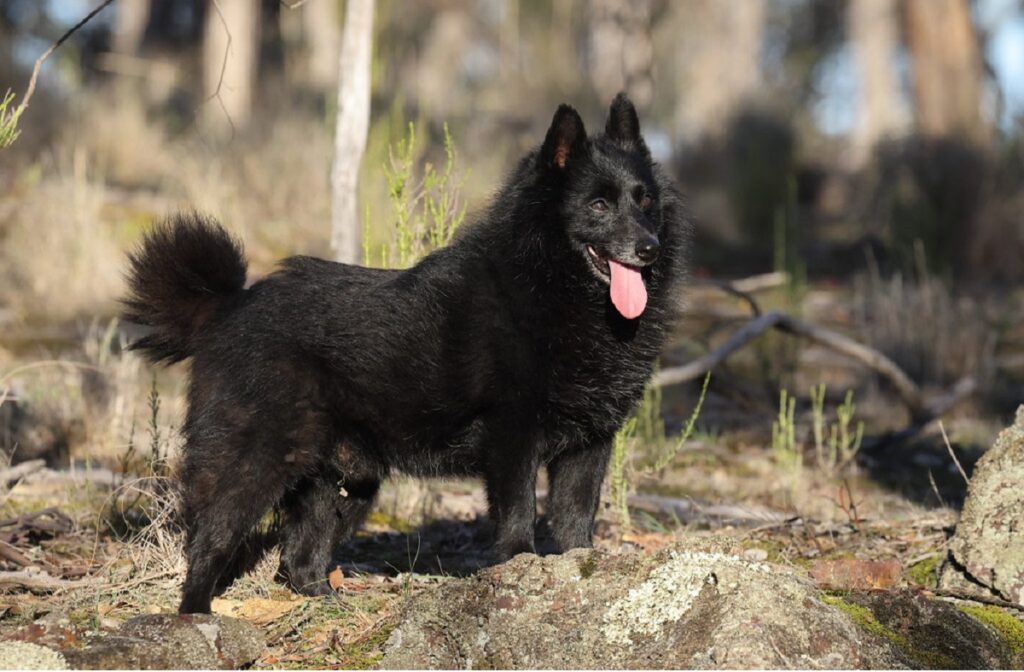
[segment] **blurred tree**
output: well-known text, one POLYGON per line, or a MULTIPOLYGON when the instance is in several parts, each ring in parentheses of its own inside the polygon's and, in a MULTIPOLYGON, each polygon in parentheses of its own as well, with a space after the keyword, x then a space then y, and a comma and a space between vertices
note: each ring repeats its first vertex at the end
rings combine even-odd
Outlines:
POLYGON ((372 49, 374 18, 374 0, 348 0, 346 4, 345 22, 341 41, 334 156, 331 172, 332 202, 332 230, 331 243, 336 260, 345 263, 358 264, 362 256, 360 220, 358 210, 358 179, 359 169, 366 146, 370 115, 372 49))
POLYGON ((218 126, 241 126, 248 122, 251 113, 258 59, 260 6, 258 0, 219 0, 212 3, 206 13, 203 44, 203 79, 205 96, 219 98, 220 105, 206 105, 205 110, 209 121, 218 126))
POLYGON ((852 46, 861 81, 860 108, 852 139, 851 158, 854 166, 861 166, 869 159, 874 148, 884 138, 902 135, 907 130, 907 126, 896 64, 900 44, 899 25, 896 0, 849 0, 848 16, 852 46))
POLYGON ((338 2, 334 0, 316 0, 304 4, 301 9, 303 31, 308 61, 308 78, 313 85, 325 90, 330 89, 338 81, 337 74, 340 37, 340 24, 338 12, 338 2))
POLYGON ((117 10, 114 24, 113 45, 114 51, 121 54, 132 55, 137 54, 142 43, 150 17, 150 0, 123 0, 116 5, 117 10))
POLYGON ((586 12, 588 19, 587 53, 589 65, 588 69, 593 87, 603 101, 608 101, 620 91, 626 91, 637 106, 646 107, 653 99, 653 82, 652 73, 654 52, 651 33, 652 0, 589 0, 586 12))
POLYGON ((962 135, 976 142, 986 143, 991 137, 991 129, 982 117, 980 106, 984 70, 977 36, 972 20, 968 0, 906 0, 906 23, 907 41, 912 58, 913 76, 913 90, 917 128, 922 134, 937 136, 962 135))
POLYGON ((760 85, 762 76, 761 59, 762 41, 765 23, 765 0, 745 0, 741 2, 722 2, 718 0, 696 0, 689 3, 673 3, 672 7, 678 13, 676 19, 686 32, 678 35, 676 48, 678 62, 686 64, 677 73, 680 96, 676 103, 675 122, 677 140, 692 144, 704 139, 720 139, 733 115, 743 101, 760 85))

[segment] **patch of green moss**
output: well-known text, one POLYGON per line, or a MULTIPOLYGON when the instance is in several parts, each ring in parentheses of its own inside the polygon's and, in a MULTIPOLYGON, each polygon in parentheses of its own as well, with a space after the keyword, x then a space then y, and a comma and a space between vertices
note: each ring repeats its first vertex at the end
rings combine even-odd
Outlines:
POLYGON ((1004 640, 1010 648, 1014 656, 1019 658, 1024 657, 1024 623, 998 607, 990 605, 973 605, 957 604, 959 609, 976 620, 994 629, 1004 640))
POLYGON ((417 529, 409 521, 397 516, 393 515, 378 510, 370 513, 366 519, 367 523, 378 525, 385 526, 399 533, 408 533, 417 529))
POLYGON ((578 562, 578 568, 582 579, 588 579, 593 575, 596 570, 597 564, 597 554, 592 552, 585 558, 580 559, 578 562))
POLYGON ((839 609, 845 613, 860 627, 870 633, 888 640, 909 656, 924 665, 926 669, 954 669, 958 667, 955 661, 947 655, 918 648, 905 636, 891 629, 879 621, 871 610, 866 607, 849 602, 842 598, 837 591, 830 591, 822 594, 822 600, 826 603, 839 609))
POLYGON ((907 577, 916 584, 926 587, 932 588, 936 587, 938 580, 938 575, 943 559, 941 553, 927 558, 907 568, 906 573, 907 577))

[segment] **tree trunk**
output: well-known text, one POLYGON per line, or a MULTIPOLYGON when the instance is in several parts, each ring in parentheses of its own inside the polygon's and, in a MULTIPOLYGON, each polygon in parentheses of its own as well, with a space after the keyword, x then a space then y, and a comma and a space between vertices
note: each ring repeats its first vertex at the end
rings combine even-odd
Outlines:
POLYGON ((587 52, 592 85, 602 100, 607 104, 619 91, 626 91, 636 105, 643 107, 649 105, 653 97, 653 45, 651 31, 652 0, 590 0, 585 14, 589 19, 587 52))
POLYGON ((116 14, 113 39, 113 50, 119 54, 136 55, 142 42, 150 14, 150 0, 123 0, 116 5, 116 14))
POLYGON ((905 132, 907 125, 906 112, 901 95, 899 78, 896 70, 897 52, 900 39, 896 0, 850 0, 848 7, 852 46, 861 81, 861 107, 852 139, 851 159, 854 166, 859 166, 869 159, 875 146, 886 137, 899 135, 905 132))
POLYGON ((338 60, 340 37, 340 24, 336 0, 316 0, 306 3, 301 7, 303 30, 308 66, 307 76, 312 84, 325 91, 331 89, 338 81, 338 60))
POLYGON ((681 33, 677 39, 677 61, 686 65, 677 70, 678 89, 681 93, 677 102, 675 118, 676 140, 691 144, 706 138, 718 139, 726 129, 729 120, 741 103, 761 82, 762 73, 760 58, 766 11, 764 0, 698 0, 694 2, 674 4, 673 11, 678 12, 676 23, 681 33))
POLYGON ((369 127, 370 110, 372 47, 374 16, 374 0, 348 0, 346 10, 340 55, 335 142, 335 154, 331 172, 332 198, 332 231, 331 244, 338 262, 358 264, 361 254, 361 229, 358 208, 358 180, 360 164, 365 149, 369 127))
POLYGON ((982 118, 980 107, 983 66, 976 34, 972 22, 968 0, 906 0, 907 40, 912 59, 914 103, 917 128, 922 134, 936 136, 963 135, 975 141, 984 142, 989 139, 990 130, 982 118))
POLYGON ((258 0, 220 0, 209 5, 206 12, 203 46, 203 63, 204 89, 207 96, 219 100, 219 104, 213 99, 206 105, 204 114, 211 123, 224 127, 236 127, 246 125, 251 114, 256 76, 259 41, 259 26, 260 8, 258 0))

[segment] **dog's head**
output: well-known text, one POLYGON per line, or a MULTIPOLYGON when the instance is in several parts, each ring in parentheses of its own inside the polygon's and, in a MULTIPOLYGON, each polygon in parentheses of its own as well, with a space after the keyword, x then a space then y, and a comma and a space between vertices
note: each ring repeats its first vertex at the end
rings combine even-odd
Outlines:
POLYGON ((660 191, 649 150, 640 134, 639 120, 634 106, 624 94, 619 94, 612 102, 603 134, 588 138, 582 120, 576 110, 565 104, 558 108, 537 158, 537 170, 560 189, 559 208, 570 243, 585 260, 596 282, 607 284, 613 305, 627 319, 637 318, 646 308, 648 269, 658 258, 661 250, 659 237, 662 225, 660 191))

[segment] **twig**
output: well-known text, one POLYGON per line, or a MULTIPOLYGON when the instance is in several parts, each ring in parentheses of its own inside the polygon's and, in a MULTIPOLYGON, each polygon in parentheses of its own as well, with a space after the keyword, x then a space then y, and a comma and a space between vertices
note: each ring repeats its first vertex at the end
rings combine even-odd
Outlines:
POLYGON ((88 14, 79 22, 67 31, 40 56, 35 62, 29 82, 24 95, 16 113, 19 116, 27 108, 36 88, 37 79, 43 64, 50 55, 76 32, 92 19, 96 15, 106 7, 114 2, 114 0, 105 0, 88 14))
POLYGON ((218 0, 212 0, 212 6, 222 24, 227 38, 224 55, 221 65, 218 82, 214 91, 203 102, 204 104, 215 98, 217 101, 229 124, 231 130, 230 139, 233 140, 236 132, 236 128, 232 118, 221 96, 221 91, 223 84, 229 57, 232 47, 233 37, 225 17, 224 16, 218 0))
POLYGON ((759 317, 762 313, 759 305, 750 292, 738 288, 735 283, 711 279, 704 279, 695 283, 695 284, 713 287, 740 299, 747 303, 754 317, 759 317))
POLYGON ((12 545, 4 541, 0 541, 0 557, 13 563, 23 567, 26 567, 34 563, 12 545))
POLYGON ((1024 606, 1001 598, 976 594, 964 590, 943 588, 930 588, 925 591, 939 597, 947 597, 966 601, 970 601, 1014 610, 1020 612, 1024 612, 1024 606))
POLYGON ((938 423, 947 450, 960 473, 966 485, 969 485, 969 479, 965 471, 952 448, 947 434, 941 419, 938 423))
POLYGON ((72 581, 56 578, 42 572, 33 572, 25 570, 0 572, 0 589, 21 588, 41 592, 51 592, 56 590, 98 585, 100 581, 94 578, 81 579, 72 581))

